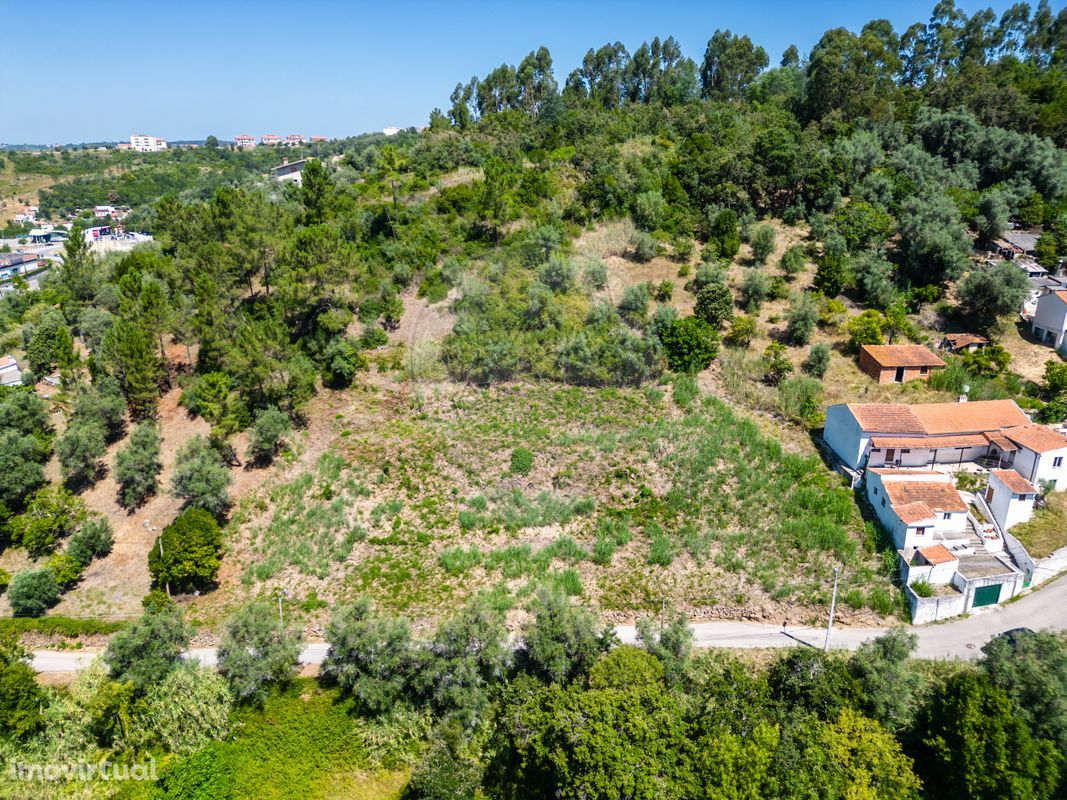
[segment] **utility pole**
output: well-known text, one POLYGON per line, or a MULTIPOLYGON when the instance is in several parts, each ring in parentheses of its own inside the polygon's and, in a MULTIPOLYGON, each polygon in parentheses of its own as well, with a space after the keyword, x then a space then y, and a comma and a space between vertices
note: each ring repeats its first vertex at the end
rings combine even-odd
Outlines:
MULTIPOLYGON (((162 533, 158 540, 161 566, 165 575, 167 571, 164 562, 164 556, 162 538, 162 533)), ((168 597, 171 597, 171 592, 169 584, 169 580, 165 580, 165 584, 168 597)))
POLYGON ((289 593, 287 589, 283 589, 278 595, 279 627, 284 629, 283 606, 283 597, 287 597, 289 593))
POLYGON ((824 647, 824 651, 829 651, 836 601, 836 597, 837 593, 840 568, 835 566, 834 569, 834 581, 832 595, 832 599, 828 622, 824 647))

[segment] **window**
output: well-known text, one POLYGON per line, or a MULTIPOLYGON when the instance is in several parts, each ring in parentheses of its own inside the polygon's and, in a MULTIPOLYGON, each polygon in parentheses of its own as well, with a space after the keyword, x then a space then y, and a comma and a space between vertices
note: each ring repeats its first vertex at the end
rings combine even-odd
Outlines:
POLYGON ((942 516, 943 521, 944 520, 950 520, 951 518, 951 513, 947 512, 944 512, 942 516))
POLYGON ((1053 467, 1056 468, 1061 467, 1063 463, 1063 457, 1055 457, 1053 460, 1053 467))
POLYGON ((886 505, 886 498, 883 497, 881 501, 881 506, 884 508, 886 505))
POLYGON ((876 497, 878 495, 879 491, 878 487, 876 486, 874 487, 873 488, 873 493, 876 497))
POLYGON ((928 374, 929 368, 925 366, 921 366, 923 367, 920 367, 920 375, 924 376, 928 374))
POLYGON ((900 452, 901 455, 907 454, 911 452, 911 450, 909 449, 901 449, 900 452))
POLYGON ((918 536, 922 536, 926 534, 927 528, 925 527, 920 527, 916 528, 916 535, 918 536))

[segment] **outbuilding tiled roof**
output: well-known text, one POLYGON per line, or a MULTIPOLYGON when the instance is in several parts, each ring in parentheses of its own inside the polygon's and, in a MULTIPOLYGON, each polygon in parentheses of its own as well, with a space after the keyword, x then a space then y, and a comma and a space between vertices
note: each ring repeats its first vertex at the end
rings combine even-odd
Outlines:
POLYGON ((918 552, 929 565, 936 565, 958 560, 956 556, 942 544, 938 544, 918 549, 918 552))
POLYGON ((1019 494, 1036 494, 1037 490, 1030 482, 1021 475, 1013 470, 999 469, 997 470, 992 470, 991 474, 995 476, 1013 492, 1019 494))
POLYGON ((864 345, 861 349, 880 366, 884 368, 907 367, 944 367, 946 363, 923 345, 864 345))

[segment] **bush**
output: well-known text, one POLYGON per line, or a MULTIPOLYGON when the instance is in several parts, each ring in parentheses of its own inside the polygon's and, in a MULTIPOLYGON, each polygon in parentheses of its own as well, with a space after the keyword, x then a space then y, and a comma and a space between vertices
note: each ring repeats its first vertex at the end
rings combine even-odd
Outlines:
POLYGON ((187 646, 191 633, 184 623, 180 610, 173 605, 155 613, 146 613, 138 620, 112 638, 103 658, 113 679, 131 684, 136 692, 142 693, 162 683, 170 673, 182 664, 182 653, 187 646))
POLYGON ((571 291, 575 288, 576 280, 575 270, 570 260, 562 256, 553 256, 547 263, 542 266, 538 272, 538 277, 541 282, 555 293, 566 293, 571 291))
POLYGON ((351 385, 356 375, 359 371, 367 369, 368 364, 366 358, 361 351, 359 341, 352 337, 333 340, 325 350, 322 368, 322 376, 324 384, 332 388, 345 388, 351 385))
POLYGON ((714 210, 709 208, 706 214, 707 243, 704 251, 705 255, 730 260, 737 254, 740 246, 740 236, 738 230, 738 219, 736 213, 730 209, 714 210))
POLYGON ((232 480, 232 476, 219 454, 205 436, 197 436, 190 440, 178 453, 172 482, 172 495, 184 500, 187 507, 204 509, 216 515, 222 514, 230 505, 227 488, 232 480))
POLYGON ((8 601, 15 616, 39 617, 59 599, 60 590, 54 573, 48 567, 22 572, 15 575, 6 593, 8 601))
POLYGON ((754 317, 745 315, 737 315, 731 322, 730 328, 724 339, 725 343, 731 346, 736 347, 747 348, 756 334, 756 321, 754 317))
POLYGON ((228 682, 235 695, 241 700, 262 703, 272 684, 286 684, 294 677, 302 644, 302 633, 290 623, 283 628, 276 616, 274 605, 268 601, 258 600, 244 606, 227 621, 218 647, 218 670, 228 682))
POLYGON ((12 520, 11 525, 14 542, 24 547, 32 557, 39 557, 55 550, 60 540, 72 534, 84 519, 87 512, 83 501, 61 486, 48 485, 37 491, 23 513, 12 520))
POLYGON ((879 345, 883 343, 883 330, 884 318, 880 312, 869 309, 848 321, 846 327, 849 337, 850 345, 857 350, 863 345, 879 345))
POLYGON ((808 342, 818 323, 819 315, 817 304, 811 295, 805 292, 800 292, 795 295, 786 315, 787 322, 786 333, 790 341, 798 345, 803 345, 808 342))
POLYGON ((769 282, 767 276, 758 270, 752 269, 747 272, 743 280, 741 290, 741 300, 746 310, 750 313, 757 311, 766 299, 769 292, 769 282))
POLYGON ((675 321, 662 334, 662 342, 670 369, 676 372, 690 373, 700 371, 707 368, 718 354, 718 332, 704 320, 692 316, 675 321))
POLYGON ((917 596, 924 598, 929 598, 934 596, 934 589, 929 582, 923 579, 921 579, 913 582, 910 586, 917 596))
POLYGON ((654 286, 652 293, 654 298, 657 302, 664 303, 668 302, 672 299, 674 288, 674 283, 670 280, 664 280, 654 286))
POLYGON ((768 224, 761 224, 755 228, 751 236, 751 244, 753 256, 756 262, 760 264, 764 264, 774 250, 776 241, 776 234, 774 228, 768 224))
POLYGON ((510 471, 514 474, 527 476, 532 468, 534 459, 533 453, 528 449, 523 447, 519 447, 512 450, 510 461, 510 471))
POLYGON ((643 231, 635 231, 632 236, 630 242, 632 249, 631 253, 633 260, 641 263, 645 263, 652 260, 659 253, 659 246, 656 240, 649 234, 643 231))
POLYGON ((214 581, 220 564, 221 530, 214 517, 203 509, 191 508, 182 512, 161 534, 148 553, 149 570, 157 585, 169 584, 179 590, 199 588, 214 581))
POLYGON ((37 683, 34 671, 27 661, 28 655, 18 644, 15 636, 7 635, 0 639, 0 739, 19 739, 27 736, 40 728, 43 722, 43 711, 49 703, 49 698, 37 683))
POLYGON ((729 287, 722 283, 714 282, 706 285, 697 292, 694 315, 707 323, 716 330, 720 330, 733 317, 733 298, 729 287))
POLYGON ((806 360, 802 363, 802 368, 804 372, 816 378, 823 378, 829 367, 831 356, 831 349, 828 343, 818 343, 813 345, 806 360))
POLYGON ((379 327, 375 325, 370 325, 365 328, 359 340, 360 347, 365 350, 371 350, 388 344, 388 335, 379 327))
POLYGON ((149 687, 137 717, 137 724, 144 729, 147 737, 162 744, 169 752, 181 754, 191 753, 213 742, 224 739, 230 731, 230 714, 233 702, 225 680, 212 669, 191 663, 182 665, 168 674, 160 684, 149 687))
POLYGON ((250 438, 247 456, 251 460, 263 463, 271 462, 282 444, 284 435, 291 429, 289 417, 283 412, 272 405, 258 413, 250 438))
POLYGON ((3 569, 0 569, 0 595, 6 590, 9 585, 11 581, 10 573, 3 569))
POLYGON ((803 270, 806 260, 805 252, 803 247, 799 245, 793 245, 786 250, 782 255, 779 262, 780 269, 788 276, 794 276, 803 270))
POLYGON ((647 316, 647 308, 650 300, 649 287, 646 282, 625 287, 619 306, 620 315, 630 324, 639 325, 643 323, 647 316))
POLYGON ((607 269, 603 262, 597 261, 588 265, 583 272, 583 277, 588 286, 592 289, 597 291, 602 290, 607 286, 608 278, 607 269))
POLYGON ((67 553, 56 553, 50 557, 47 567, 54 575, 56 583, 62 587, 67 588, 79 580, 84 570, 84 565, 75 557, 67 553))
POLYGON ((810 426, 816 425, 821 417, 822 385, 818 379, 811 377, 797 377, 781 381, 778 386, 779 410, 785 418, 810 426))
POLYGON ((103 557, 110 553, 113 545, 113 538, 112 529, 107 519, 102 516, 94 516, 84 522, 78 530, 72 535, 66 552, 77 560, 84 568, 96 557, 103 557))
POLYGON ((146 420, 135 427, 126 446, 119 450, 116 456, 114 474, 120 486, 120 500, 125 508, 135 508, 158 490, 158 476, 162 468, 159 437, 155 424, 146 420))
POLYGON ((765 348, 762 360, 765 381, 771 385, 776 386, 789 374, 793 371, 793 366, 786 354, 786 348, 778 342, 773 342, 765 348))

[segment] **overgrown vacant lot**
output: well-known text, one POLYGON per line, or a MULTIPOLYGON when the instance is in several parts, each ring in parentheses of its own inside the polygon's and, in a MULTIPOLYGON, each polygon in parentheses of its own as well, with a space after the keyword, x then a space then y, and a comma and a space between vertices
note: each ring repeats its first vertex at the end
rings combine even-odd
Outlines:
POLYGON ((863 524, 851 493, 819 460, 790 453, 717 398, 687 398, 682 386, 673 390, 592 390, 523 384, 485 390, 435 383, 411 399, 393 389, 360 390, 334 422, 335 437, 314 469, 265 487, 242 503, 230 527, 229 574, 244 583, 219 598, 285 586, 299 600, 313 590, 324 599, 368 593, 384 604, 422 618, 438 617, 476 591, 487 590, 506 606, 548 581, 599 606, 605 614, 618 619, 673 604, 696 616, 757 617, 806 622, 828 600, 834 565, 844 566, 843 594, 846 615, 892 614, 895 607, 886 554, 878 553, 872 530, 863 524))

